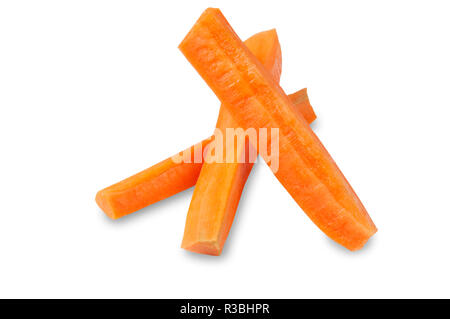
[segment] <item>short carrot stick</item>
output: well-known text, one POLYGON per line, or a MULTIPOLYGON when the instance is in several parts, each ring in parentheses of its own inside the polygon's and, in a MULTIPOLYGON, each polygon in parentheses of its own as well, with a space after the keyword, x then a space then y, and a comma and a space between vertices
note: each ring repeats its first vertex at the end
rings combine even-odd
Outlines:
MULTIPOLYGON (((303 116, 296 112, 292 103, 270 74, 238 37, 222 14, 218 9, 209 8, 204 12, 179 46, 182 52, 218 97, 242 129, 279 128, 279 167, 273 173, 298 204, 316 225, 332 239, 351 250, 360 249, 377 230, 369 215, 350 185, 318 138, 312 131, 303 116)), ((269 136, 268 140, 269 146, 272 140, 269 136)))
MULTIPOLYGON (((98 205, 106 215, 113 219, 117 219, 126 215, 130 214, 157 202, 174 195, 195 185, 204 161, 202 156, 201 161, 196 163, 192 157, 190 163, 183 161, 178 163, 173 161, 173 157, 170 157, 157 164, 119 182, 99 191, 96 196, 96 201, 98 205)), ((296 109, 303 114, 315 114, 309 102, 305 88, 295 93, 292 94, 296 109)), ((212 136, 197 144, 198 149, 204 149, 211 142, 212 136)), ((194 154, 195 144, 185 151, 180 153, 194 154)))
MULTIPOLYGON (((202 162, 196 163, 192 160, 188 163, 184 161, 177 163, 170 157, 155 165, 104 189, 98 192, 96 196, 96 202, 106 215, 113 219, 117 219, 178 193, 195 185, 202 166, 202 162)), ((196 145, 204 148, 212 140, 206 139, 196 145)), ((194 154, 194 145, 188 149, 186 153, 194 154)))
MULTIPOLYGON (((252 161, 242 161, 247 157, 246 153, 249 148, 248 139, 240 145, 234 142, 234 133, 232 137, 233 142, 227 147, 227 141, 221 146, 226 157, 231 150, 234 158, 230 161, 222 162, 214 161, 213 155, 207 154, 194 190, 193 195, 187 215, 182 247, 193 252, 212 255, 220 255, 233 222, 243 189, 253 166, 252 161)), ((244 43, 249 49, 271 74, 277 83, 279 82, 281 71, 281 50, 276 31, 271 30, 255 34, 244 43)), ((227 129, 239 127, 236 123, 226 107, 221 107, 216 127, 224 134, 227 129)), ((299 91, 291 96, 299 103, 308 104, 305 92, 299 91)), ((312 122, 315 117, 315 113, 305 112, 305 116, 312 122)))

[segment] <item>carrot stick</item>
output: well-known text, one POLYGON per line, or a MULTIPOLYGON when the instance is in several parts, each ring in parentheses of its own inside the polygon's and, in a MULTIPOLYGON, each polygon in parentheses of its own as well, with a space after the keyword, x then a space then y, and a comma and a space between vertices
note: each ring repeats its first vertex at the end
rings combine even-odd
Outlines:
MULTIPOLYGON (((265 68, 241 41, 222 14, 218 9, 208 8, 202 15, 181 43, 179 48, 232 115, 236 122, 244 129, 279 128, 279 167, 274 172, 275 176, 315 224, 332 239, 351 250, 356 250, 362 247, 377 229, 357 196, 317 136, 313 133, 305 119, 295 110, 291 101, 265 68)), ((267 137, 270 146, 271 137, 267 137)), ((263 157, 267 163, 268 158, 263 157)))
MULTIPOLYGON (((243 159, 249 149, 248 140, 244 144, 239 146, 234 143, 228 147, 233 147, 234 161, 220 162, 213 161, 212 155, 208 154, 200 172, 187 215, 184 235, 182 243, 182 248, 198 253, 213 255, 220 255, 229 232, 236 212, 243 189, 253 166, 253 162, 247 161, 239 163, 236 159, 243 159)), ((256 34, 247 40, 245 44, 270 73, 277 83, 279 82, 281 71, 281 50, 276 31, 270 30, 256 34)), ((238 126, 226 107, 221 106, 219 116, 216 127, 224 134, 227 128, 234 128, 238 126)), ((300 91, 291 96, 297 103, 308 105, 307 97, 304 91, 300 91)), ((304 115, 312 122, 316 116, 310 108, 304 115)), ((227 147, 225 142, 223 148, 223 153, 227 154, 227 147)))
MULTIPOLYGON (((96 196, 96 201, 99 207, 104 211, 106 215, 113 219, 117 219, 178 193, 195 185, 203 163, 194 163, 193 159, 189 163, 185 162, 175 163, 171 157, 155 165, 128 178, 106 188, 98 192, 96 196)), ((196 145, 203 148, 212 140, 206 139, 196 145)), ((195 144, 189 148, 187 153, 194 154, 195 144)))
MULTIPOLYGON (((175 163, 172 156, 157 164, 138 173, 124 180, 99 191, 96 196, 96 201, 98 205, 106 215, 114 220, 137 211, 152 204, 176 194, 189 188, 195 185, 204 161, 202 156, 201 161, 196 164, 193 157, 189 163, 185 162, 175 163)), ((291 95, 296 100, 295 105, 296 109, 303 114, 315 114, 309 102, 305 88, 291 95)), ((212 136, 197 144, 198 149, 205 149, 212 139, 212 136)), ((185 151, 179 153, 194 154, 195 144, 185 151)), ((311 122, 316 118, 310 118, 311 122)))

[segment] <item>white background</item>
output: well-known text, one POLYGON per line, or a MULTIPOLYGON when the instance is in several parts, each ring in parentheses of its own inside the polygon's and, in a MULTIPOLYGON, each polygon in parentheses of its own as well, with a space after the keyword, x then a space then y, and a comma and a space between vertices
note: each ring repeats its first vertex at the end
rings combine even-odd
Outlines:
POLYGON ((449 7, 446 1, 251 1, 3 1, 0 5, 0 297, 122 297, 126 298, 263 297, 273 298, 330 297, 450 297, 449 209, 450 151, 450 76, 449 7), (179 248, 192 189, 117 221, 109 220, 94 203, 96 191, 141 170, 212 134, 219 107, 217 99, 176 47, 205 8, 209 6, 219 7, 243 40, 256 32, 276 27, 283 51, 282 85, 287 93, 306 87, 319 119, 312 127, 339 164, 380 230, 360 252, 350 252, 327 239, 309 220, 262 162, 255 166, 247 184, 230 235, 221 257, 197 255, 179 248))

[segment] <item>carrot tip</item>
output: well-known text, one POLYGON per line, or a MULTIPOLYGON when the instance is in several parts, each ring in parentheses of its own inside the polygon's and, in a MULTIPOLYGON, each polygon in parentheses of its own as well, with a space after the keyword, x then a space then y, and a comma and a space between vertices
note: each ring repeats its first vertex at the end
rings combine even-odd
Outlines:
POLYGON ((357 251, 365 247, 365 246, 370 239, 378 230, 374 225, 373 229, 369 230, 368 231, 367 237, 358 244, 357 245, 349 246, 344 246, 346 247, 351 251, 357 251))
POLYGON ((112 207, 111 206, 107 197, 103 192, 104 191, 99 191, 96 195, 96 199, 95 197, 96 202, 99 207, 106 215, 112 219, 117 219, 120 217, 116 216, 116 215, 112 207))

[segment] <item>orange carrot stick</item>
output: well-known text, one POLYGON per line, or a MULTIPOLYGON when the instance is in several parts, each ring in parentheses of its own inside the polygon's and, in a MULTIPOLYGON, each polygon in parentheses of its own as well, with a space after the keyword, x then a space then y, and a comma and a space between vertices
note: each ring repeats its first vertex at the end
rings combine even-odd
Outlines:
MULTIPOLYGON (((360 249, 377 230, 369 215, 353 190, 329 154, 301 114, 296 112, 292 103, 270 74, 242 42, 219 10, 210 8, 204 12, 179 46, 182 52, 211 88, 232 115, 235 120, 243 129, 279 128, 279 168, 273 173, 294 199, 317 226, 332 239, 351 250, 360 249)), ((269 146, 272 138, 268 136, 269 146)))
MULTIPOLYGON (((234 161, 220 162, 215 162, 212 154, 208 154, 203 165, 195 187, 186 220, 185 230, 182 244, 182 248, 198 253, 214 255, 220 255, 229 232, 236 212, 243 189, 253 165, 251 161, 237 162, 238 158, 243 160, 249 147, 247 138, 245 143, 238 145, 233 142, 229 147, 233 148, 234 161)), ((271 30, 255 34, 244 43, 271 74, 277 83, 279 82, 281 71, 281 50, 276 31, 271 30)), ((227 128, 234 128, 238 126, 226 108, 222 105, 216 127, 224 134, 227 128)), ((308 104, 305 92, 299 91, 291 96, 299 103, 308 104)), ((315 117, 314 111, 304 113, 312 123, 315 117)), ((226 141, 223 145, 223 154, 228 155, 227 145, 226 141)))
MULTIPOLYGON (((122 217, 180 192, 195 185, 203 163, 194 163, 193 159, 189 163, 185 162, 175 163, 171 157, 166 159, 161 162, 122 181, 108 187, 98 192, 96 196, 96 201, 98 205, 110 218, 115 219, 122 217)), ((196 145, 203 148, 212 140, 206 139, 196 145)), ((191 146, 186 153, 193 154, 195 146, 191 146)))
MULTIPOLYGON (((199 163, 195 163, 194 158, 191 159, 190 163, 185 162, 175 163, 172 156, 157 164, 138 173, 124 180, 99 191, 96 196, 96 202, 106 215, 114 220, 137 211, 152 204, 176 194, 195 185, 199 175, 203 162, 203 156, 199 163)), ((309 102, 305 88, 293 94, 296 100, 295 105, 296 109, 303 114, 315 114, 309 102)), ((202 150, 211 142, 212 136, 197 144, 198 149, 202 150)), ((195 146, 192 146, 184 152, 179 153, 195 154, 195 146)), ((312 122, 315 118, 310 118, 312 122)))

